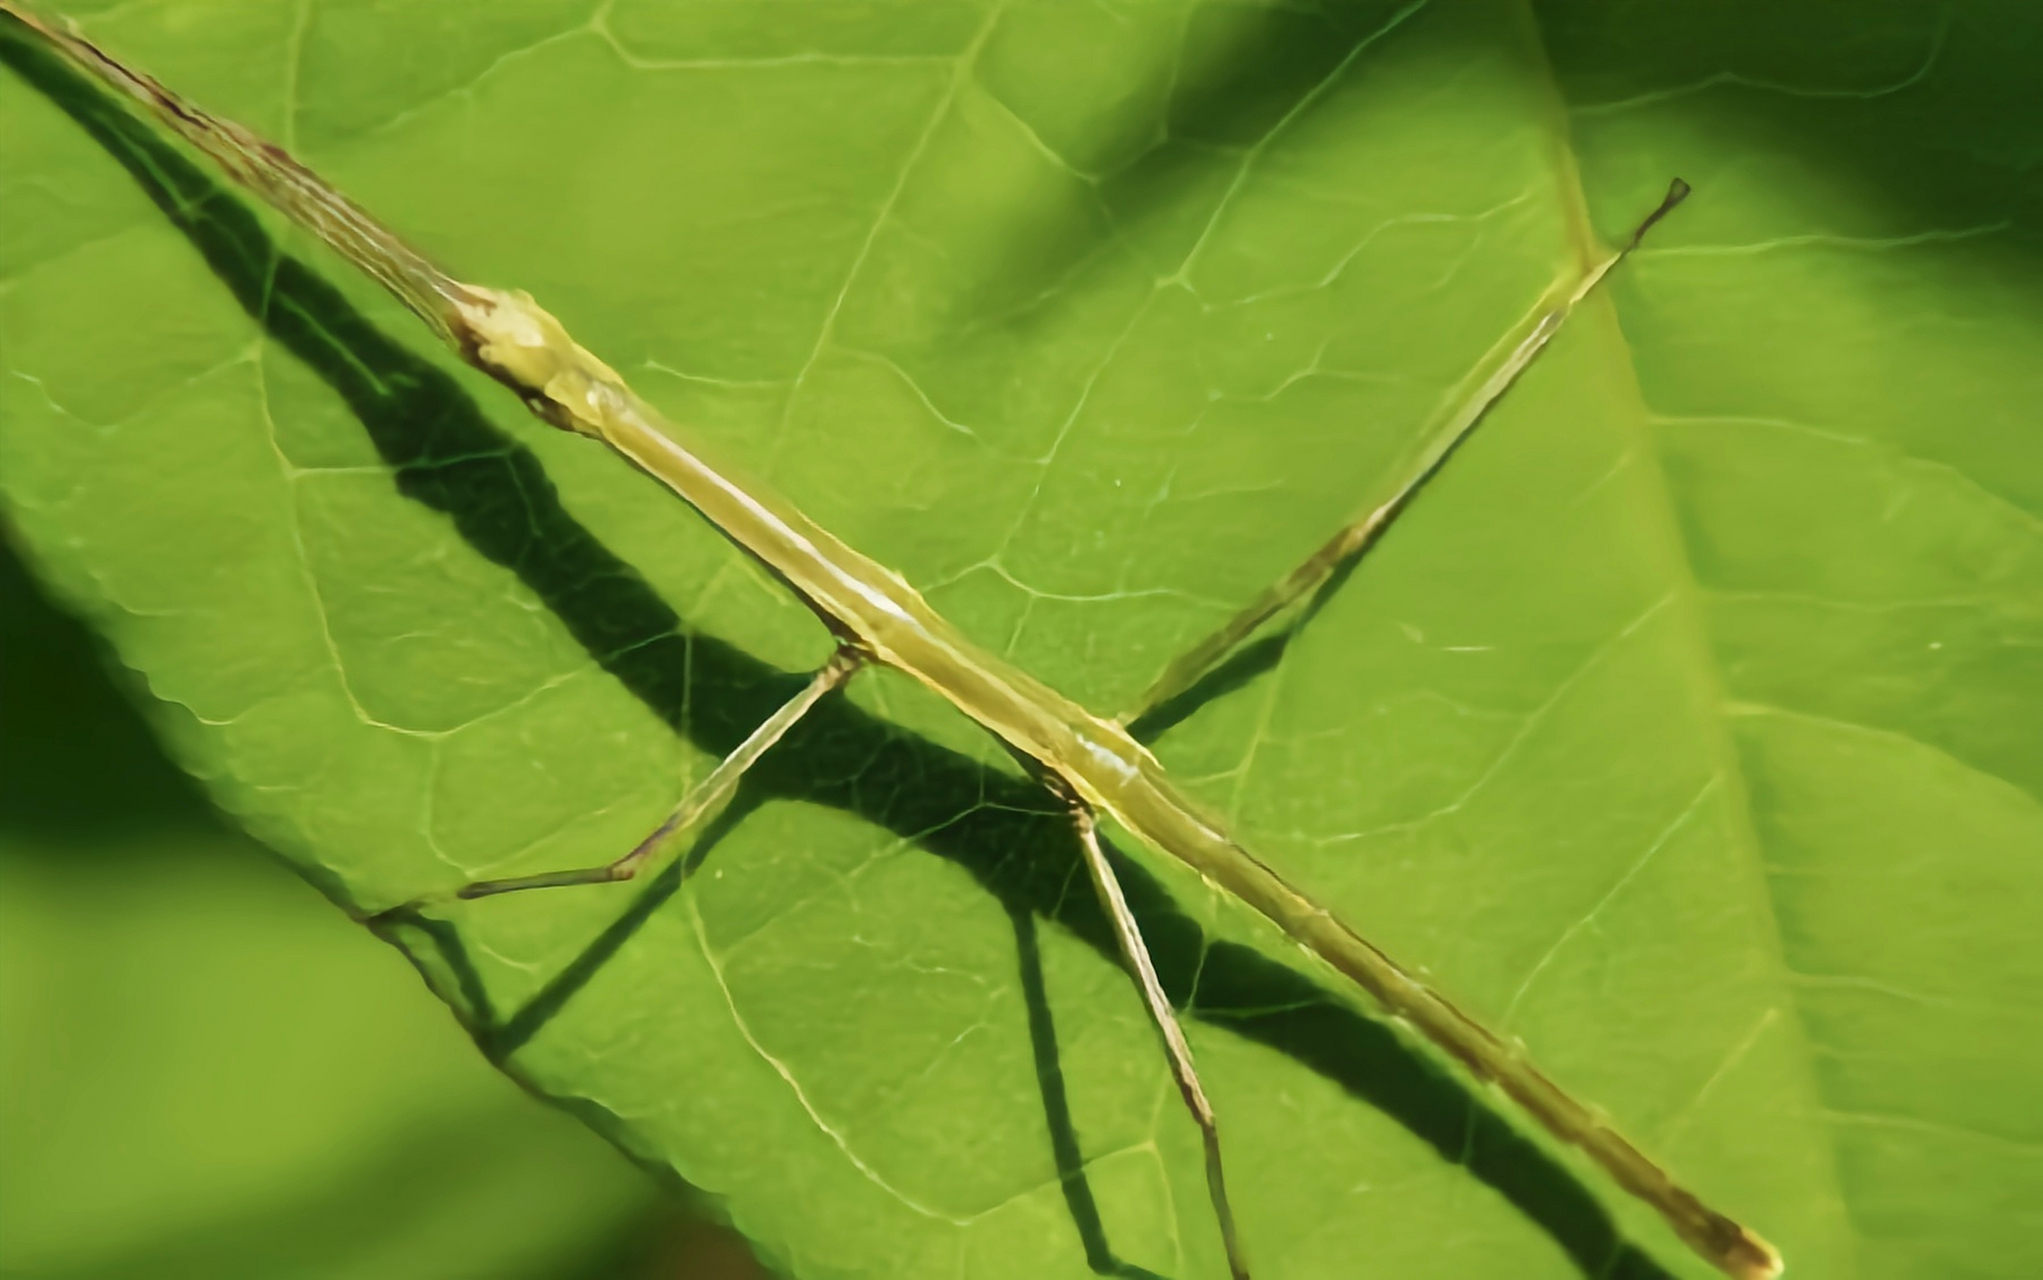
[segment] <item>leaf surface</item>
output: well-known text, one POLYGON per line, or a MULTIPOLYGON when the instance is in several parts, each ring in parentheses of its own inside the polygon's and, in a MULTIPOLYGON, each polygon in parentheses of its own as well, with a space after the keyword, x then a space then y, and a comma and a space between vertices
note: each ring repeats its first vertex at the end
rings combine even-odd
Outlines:
MULTIPOLYGON (((2040 28, 2018 5, 1448 5, 614 4, 118 6, 87 31, 204 104, 273 135, 463 278, 527 288, 703 443, 914 583, 970 634, 1103 713, 1127 704, 1166 662, 1382 492, 1453 385, 1546 288, 1589 264, 1680 175, 1699 192, 1574 323, 1412 513, 1289 645, 1263 644, 1160 729, 1154 747, 1252 847, 1497 1027, 1810 1276, 2003 1274, 2037 1265, 2038 985, 2043 596, 2036 117, 2010 108, 2040 28)), ((537 426, 346 272, 152 154, 129 162, 178 198, 165 211, 49 97, 8 79, 0 477, 18 531, 161 699, 164 729, 224 801, 345 905, 374 908, 469 879, 602 861, 627 848, 828 651, 822 629, 700 521, 596 448, 537 426)), ((690 881, 473 903, 416 957, 511 1071, 728 1202, 736 1221, 795 1276, 1221 1275, 1193 1132, 1047 804, 973 728, 883 676, 815 715, 692 848, 690 881)), ((1258 1276, 1699 1274, 1651 1217, 1348 1002, 1255 921, 1124 841, 1134 893, 1216 1099, 1258 1276)))
POLYGON ((598 1138, 493 1073, 396 956, 362 935, 264 850, 226 828, 163 755, 109 680, 89 635, 37 597, 10 548, 0 552, 0 946, 0 1269, 23 1280, 124 1280, 132 1276, 201 1275, 221 1280, 439 1280, 456 1273, 516 1280, 648 1280, 686 1238, 687 1218, 598 1138))

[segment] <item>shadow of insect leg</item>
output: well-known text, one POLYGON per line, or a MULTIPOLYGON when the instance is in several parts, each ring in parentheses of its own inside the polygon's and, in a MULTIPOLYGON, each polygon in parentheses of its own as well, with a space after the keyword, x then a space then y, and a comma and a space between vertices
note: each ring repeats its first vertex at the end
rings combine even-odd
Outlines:
POLYGON ((1155 1273, 1121 1260, 1113 1253, 1090 1185, 1069 1105, 1053 1016, 1049 1005, 1035 914, 1025 906, 1010 903, 1008 913, 1015 932, 1021 986, 1027 1010, 1032 1052, 1061 1190, 1091 1268, 1098 1275, 1143 1280, 1164 1280, 1155 1273))

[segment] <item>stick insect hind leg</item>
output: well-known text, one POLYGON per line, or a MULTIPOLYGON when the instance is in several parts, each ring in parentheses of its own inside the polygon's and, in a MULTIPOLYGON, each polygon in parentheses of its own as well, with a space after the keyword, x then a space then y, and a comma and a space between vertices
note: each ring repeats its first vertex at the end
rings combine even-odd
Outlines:
POLYGON ((1191 689, 1235 653, 1264 625, 1304 600, 1307 604, 1290 626, 1301 626, 1324 601, 1324 592, 1380 540, 1553 339, 1579 303, 1640 245, 1647 232, 1691 194, 1688 183, 1674 178, 1661 203, 1635 227, 1626 243, 1564 292, 1548 295, 1547 302, 1505 337, 1476 370, 1473 387, 1459 399, 1389 497, 1338 532, 1296 568, 1265 590, 1226 623, 1174 660, 1119 721, 1131 726, 1191 689))
POLYGON ((842 686, 868 662, 861 650, 844 645, 811 678, 806 686, 761 724, 680 801, 664 821, 623 856, 603 864, 499 879, 478 880, 450 891, 422 896, 367 917, 372 926, 419 913, 424 908, 452 901, 469 900, 534 889, 613 883, 631 880, 652 865, 678 834, 690 828, 727 799, 749 768, 786 735, 826 695, 842 686))
POLYGON ((1050 791, 1068 807, 1091 882, 1112 927, 1118 950, 1161 1039, 1178 1092, 1201 1131, 1209 1196, 1220 1228, 1232 1280, 1249 1280, 1249 1273, 1227 1193, 1216 1117, 1196 1070, 1192 1052, 1176 1013, 1160 980, 1142 933, 1099 838, 1096 817, 1091 808, 1053 776, 1043 780, 1050 791))

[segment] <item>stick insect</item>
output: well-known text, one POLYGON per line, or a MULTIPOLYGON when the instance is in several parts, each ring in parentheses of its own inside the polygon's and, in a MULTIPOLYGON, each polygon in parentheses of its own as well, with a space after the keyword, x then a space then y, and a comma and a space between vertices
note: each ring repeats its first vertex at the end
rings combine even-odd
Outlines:
POLYGON ((476 882, 415 898, 367 917, 381 927, 445 904, 531 890, 629 881, 678 855, 679 837, 728 799, 745 773, 817 704, 869 666, 890 666, 934 691, 1005 744, 1067 812, 1088 873, 1187 1108, 1202 1134, 1207 1185, 1233 1278, 1251 1274, 1227 1193, 1218 1124, 1182 1030, 1101 842, 1097 823, 1104 816, 1252 908, 1480 1079, 1496 1085, 1558 1139, 1578 1146, 1629 1192, 1653 1207, 1701 1257, 1740 1280, 1778 1275, 1782 1259, 1762 1238, 1708 1206, 1525 1058, 1521 1050, 1490 1031, 1246 851, 1188 797, 1126 727, 1196 683, 1273 620, 1307 604, 1323 584, 1377 543, 1560 330, 1574 310, 1689 192, 1679 179, 1624 243, 1574 282, 1552 289, 1496 346, 1392 493, 1170 666, 1124 715, 1097 716, 971 640, 933 610, 905 580, 842 542, 776 495, 721 474, 679 440, 675 428, 526 293, 457 282, 280 149, 230 121, 213 116, 83 40, 0 0, 0 10, 19 19, 69 62, 93 76, 382 284, 467 362, 507 386, 543 422, 605 444, 680 497, 789 589, 836 638, 835 654, 680 801, 664 821, 623 856, 599 865, 476 882))

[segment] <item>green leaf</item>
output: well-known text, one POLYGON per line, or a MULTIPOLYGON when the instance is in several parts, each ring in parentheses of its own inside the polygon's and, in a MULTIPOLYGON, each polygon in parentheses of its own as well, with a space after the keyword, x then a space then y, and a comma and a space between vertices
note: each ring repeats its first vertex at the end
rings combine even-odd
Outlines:
POLYGON ((373 944, 253 842, 226 830, 158 750, 108 681, 87 634, 35 596, 11 552, 0 552, 0 912, 0 1271, 23 1280, 126 1280, 131 1276, 416 1280, 483 1274, 517 1280, 650 1278, 653 1252, 672 1253, 687 1221, 601 1141, 493 1074, 396 957, 373 944))
MULTIPOLYGON (((700 440, 911 580, 969 633, 1104 713, 1381 491, 1446 390, 1551 282, 1576 273, 1682 175, 1698 192, 1563 336, 1425 498, 1292 644, 1259 646, 1154 746, 1256 850, 1496 1026, 1809 1276, 2011 1274, 2043 1267, 2031 1187, 2043 1176, 2036 849, 2043 846, 2043 468, 2035 112, 2023 95, 2043 26, 2015 3, 1251 5, 653 4, 116 6, 87 31, 201 102, 273 135, 463 278, 527 288, 700 440)), ((182 172, 9 78, 0 484, 38 562, 150 681, 164 730, 225 803, 345 905, 374 908, 470 878, 598 862, 629 846, 828 650, 820 628, 710 530, 602 451, 534 424, 359 281, 182 172), (185 199, 154 206, 118 156, 185 199)), ((574 1106, 625 1147, 728 1199, 734 1220, 795 1276, 1222 1275, 1193 1132, 1048 806, 972 728, 884 677, 813 716, 693 847, 691 880, 472 903, 415 956, 515 1075, 574 1106)), ((1242 1226, 1260 1277, 1703 1273, 1651 1216, 1377 1022, 1231 904, 1131 848, 1131 888, 1221 1114, 1242 1226)))
POLYGON ((643 1178, 566 1117, 549 1116, 503 1079, 492 1082, 457 1028, 435 1014, 392 956, 384 964, 334 915, 260 856, 227 837, 34 842, 0 839, 0 961, 17 980, 5 989, 7 1190, 0 1200, 8 1275, 68 1280, 171 1274, 223 1277, 438 1277, 472 1273, 549 1280, 578 1274, 578 1260, 640 1252, 654 1198, 643 1178))

